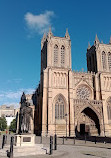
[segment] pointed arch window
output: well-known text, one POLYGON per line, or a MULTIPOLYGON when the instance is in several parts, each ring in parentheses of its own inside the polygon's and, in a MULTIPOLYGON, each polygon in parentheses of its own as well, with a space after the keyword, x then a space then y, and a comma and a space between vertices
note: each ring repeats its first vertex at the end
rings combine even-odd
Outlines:
POLYGON ((61 66, 64 66, 65 60, 65 47, 63 45, 61 48, 61 66))
POLYGON ((108 120, 111 120, 111 98, 110 96, 107 102, 107 108, 108 120))
POLYGON ((102 53, 102 58, 103 70, 106 70, 106 55, 104 51, 102 53))
POLYGON ((108 65, 110 72, 111 70, 111 53, 109 51, 108 56, 108 65))
POLYGON ((58 46, 56 44, 54 47, 54 64, 55 66, 58 62, 58 46))
POLYGON ((64 106, 64 101, 62 97, 60 96, 59 96, 55 103, 55 119, 64 119, 64 108, 65 104, 64 106))

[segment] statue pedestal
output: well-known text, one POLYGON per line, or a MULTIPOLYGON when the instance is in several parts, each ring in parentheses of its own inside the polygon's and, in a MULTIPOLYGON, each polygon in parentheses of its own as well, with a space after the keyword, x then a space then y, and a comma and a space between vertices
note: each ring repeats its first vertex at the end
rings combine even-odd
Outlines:
MULTIPOLYGON (((34 154, 35 155, 39 155, 49 153, 49 149, 47 145, 46 143, 46 145, 40 144, 35 144, 35 138, 36 138, 34 134, 20 134, 22 135, 17 134, 19 135, 15 135, 15 145, 13 145, 13 156, 14 158, 19 157, 28 157, 32 158, 34 154)), ((6 151, 10 149, 10 145, 8 144, 6 144, 3 149, 0 150, 0 157, 7 157, 7 153, 6 151)))
POLYGON ((16 136, 15 134, 15 144, 17 147, 24 146, 34 146, 35 144, 35 135, 33 134, 20 134, 22 135, 17 134, 16 136))

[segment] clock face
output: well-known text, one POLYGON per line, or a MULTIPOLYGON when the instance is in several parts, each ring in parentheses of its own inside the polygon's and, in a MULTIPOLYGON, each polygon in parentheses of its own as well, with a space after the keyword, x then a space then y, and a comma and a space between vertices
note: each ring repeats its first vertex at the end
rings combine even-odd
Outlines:
POLYGON ((89 99, 91 96, 91 92, 89 88, 85 85, 82 85, 78 87, 76 93, 78 99, 89 99))

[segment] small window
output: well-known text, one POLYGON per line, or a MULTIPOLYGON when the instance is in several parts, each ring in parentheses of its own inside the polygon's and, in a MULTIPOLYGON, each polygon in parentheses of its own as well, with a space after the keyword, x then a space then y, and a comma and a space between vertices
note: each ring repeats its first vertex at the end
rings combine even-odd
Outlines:
POLYGON ((65 47, 63 45, 61 48, 61 66, 64 66, 65 60, 65 47))
POLYGON ((111 53, 109 51, 108 56, 108 65, 110 72, 111 70, 111 53))
POLYGON ((55 105, 55 119, 64 119, 64 102, 62 98, 63 97, 59 97, 56 102, 55 105))
POLYGON ((54 47, 54 65, 57 65, 58 61, 58 46, 56 44, 54 47))
POLYGON ((102 52, 102 58, 103 70, 106 70, 106 56, 105 52, 102 52))

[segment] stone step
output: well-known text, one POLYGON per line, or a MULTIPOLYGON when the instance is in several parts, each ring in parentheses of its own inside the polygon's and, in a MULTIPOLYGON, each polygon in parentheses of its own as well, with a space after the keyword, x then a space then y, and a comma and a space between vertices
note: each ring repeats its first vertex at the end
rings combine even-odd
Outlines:
MULTIPOLYGON (((15 157, 25 156, 32 155, 37 155, 46 154, 46 150, 48 154, 49 150, 49 148, 44 146, 43 144, 35 144, 34 146, 24 147, 20 147, 14 146, 13 151, 14 158, 15 157)), ((10 145, 5 145, 3 149, 0 150, 0 155, 3 156, 7 156, 7 151, 6 153, 7 150, 10 151, 10 145)))

